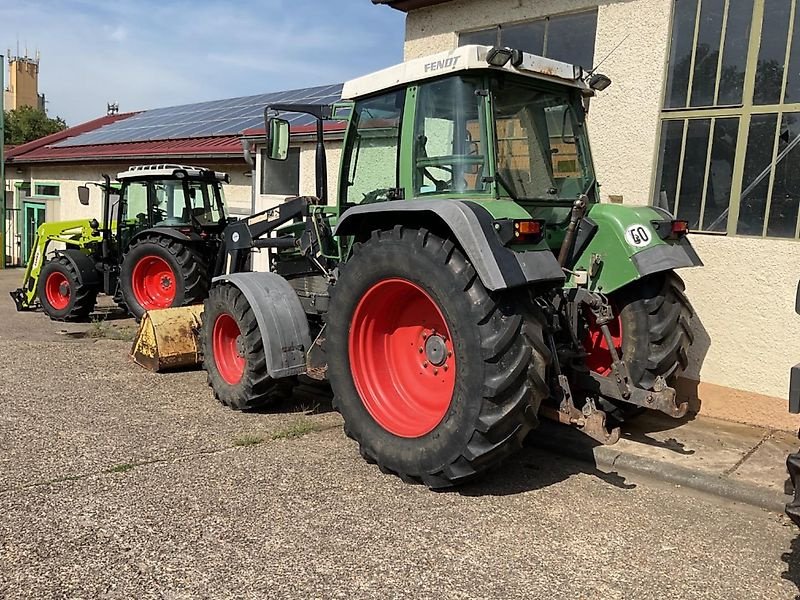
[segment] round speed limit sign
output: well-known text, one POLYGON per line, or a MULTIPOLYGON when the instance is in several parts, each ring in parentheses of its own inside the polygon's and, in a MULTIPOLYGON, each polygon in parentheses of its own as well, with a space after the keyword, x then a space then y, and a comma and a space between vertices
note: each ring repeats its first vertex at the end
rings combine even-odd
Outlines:
POLYGON ((635 224, 627 227, 625 234, 626 241, 631 245, 635 247, 642 247, 647 245, 651 240, 652 234, 646 226, 642 224, 635 224))

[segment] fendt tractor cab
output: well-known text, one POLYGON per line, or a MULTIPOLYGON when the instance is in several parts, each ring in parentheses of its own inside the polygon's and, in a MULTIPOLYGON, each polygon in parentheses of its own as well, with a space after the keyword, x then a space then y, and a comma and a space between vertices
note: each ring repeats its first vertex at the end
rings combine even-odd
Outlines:
MULTIPOLYGON (((222 231, 228 223, 225 213, 222 183, 228 181, 227 174, 197 167, 167 164, 134 166, 118 174, 115 183, 106 175, 104 183, 94 184, 103 191, 102 220, 92 219, 46 223, 39 228, 27 266, 22 287, 11 293, 18 310, 32 308, 38 303, 52 319, 66 320, 83 319, 94 309, 98 292, 113 295, 116 302, 138 318, 147 310, 201 302, 207 295, 210 269, 217 255, 222 231), (64 247, 48 253, 49 245, 55 242, 64 247)), ((82 185, 79 190, 80 204, 89 205, 90 188, 82 185)))
POLYGON ((675 269, 701 264, 686 237, 687 225, 660 208, 601 204, 585 126, 589 98, 611 80, 571 65, 505 48, 469 46, 412 61, 345 83, 342 102, 330 107, 286 105, 267 106, 268 153, 272 159, 286 159, 290 129, 281 112, 303 112, 317 118, 317 196, 291 199, 275 209, 232 224, 224 233, 224 273, 216 278, 205 305, 201 338, 210 382, 218 399, 231 407, 248 410, 273 400, 300 374, 329 381, 347 434, 359 442, 362 455, 385 470, 436 487, 461 483, 489 469, 517 449, 541 413, 578 427, 603 443, 616 441, 622 420, 646 406, 680 418, 688 408, 668 385, 686 365, 692 312, 675 269), (322 120, 348 120, 335 202, 327 203, 322 120), (271 273, 244 272, 246 257, 254 246, 270 253, 271 273))

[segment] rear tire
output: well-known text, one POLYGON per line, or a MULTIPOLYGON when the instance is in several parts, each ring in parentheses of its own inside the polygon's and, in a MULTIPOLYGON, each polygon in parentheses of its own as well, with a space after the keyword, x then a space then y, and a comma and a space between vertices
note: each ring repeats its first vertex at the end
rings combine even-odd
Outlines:
POLYGON ((147 310, 201 303, 208 296, 208 265, 201 255, 189 245, 172 238, 155 234, 151 234, 136 240, 131 244, 123 259, 120 272, 121 306, 125 307, 138 321, 147 310))
POLYGON ((85 320, 95 308, 98 290, 97 286, 83 285, 78 272, 70 261, 65 256, 59 256, 45 262, 40 271, 37 287, 37 295, 44 312, 53 320, 66 321, 85 320))
POLYGON ((424 230, 397 226, 391 231, 374 231, 368 241, 354 246, 352 258, 342 267, 341 275, 334 287, 327 321, 328 335, 329 378, 334 394, 333 407, 343 415, 346 434, 358 442, 362 456, 386 472, 436 488, 461 484, 496 466, 521 447, 523 439, 535 424, 539 403, 548 393, 545 372, 549 357, 542 336, 541 319, 523 292, 490 293, 481 282, 471 264, 454 244, 424 230))
POLYGON ((223 404, 235 410, 247 411, 261 409, 291 394, 292 381, 288 380, 274 380, 268 375, 264 346, 254 312, 240 290, 233 285, 223 284, 212 288, 204 304, 200 339, 203 356, 203 366, 207 373, 207 380, 214 392, 215 397, 223 404))

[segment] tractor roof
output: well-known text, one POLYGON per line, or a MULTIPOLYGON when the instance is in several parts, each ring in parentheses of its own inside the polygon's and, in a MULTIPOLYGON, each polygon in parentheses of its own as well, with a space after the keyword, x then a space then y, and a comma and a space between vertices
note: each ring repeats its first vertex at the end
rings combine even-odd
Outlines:
POLYGON ((214 171, 201 167, 172 164, 154 164, 150 165, 131 166, 125 171, 118 173, 117 180, 147 179, 145 178, 176 178, 176 179, 188 177, 192 178, 213 179, 224 182, 229 182, 229 177, 227 173, 214 171))
POLYGON ((487 55, 492 46, 466 45, 452 50, 408 61, 346 82, 343 87, 342 98, 348 100, 354 99, 381 91, 448 74, 465 71, 484 70, 503 71, 581 89, 588 93, 593 93, 583 79, 586 72, 579 66, 523 52, 516 52, 517 60, 509 60, 502 66, 494 66, 487 62, 487 55))

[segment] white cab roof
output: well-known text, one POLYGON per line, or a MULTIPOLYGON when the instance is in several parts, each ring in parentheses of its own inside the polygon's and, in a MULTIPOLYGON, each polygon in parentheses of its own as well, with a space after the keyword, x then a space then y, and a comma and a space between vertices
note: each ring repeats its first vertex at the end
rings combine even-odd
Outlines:
POLYGON ((408 61, 346 82, 342 92, 342 99, 350 100, 392 88, 456 72, 480 69, 501 70, 526 76, 537 79, 560 83, 591 92, 583 80, 584 73, 582 67, 527 53, 522 53, 522 60, 518 66, 513 66, 510 61, 503 67, 490 66, 485 59, 490 46, 468 45, 448 51, 408 61))
POLYGON ((192 166, 173 164, 154 164, 150 165, 131 166, 128 170, 118 173, 117 180, 158 176, 172 178, 178 172, 182 172, 189 177, 196 177, 207 176, 208 173, 213 173, 218 181, 228 182, 228 175, 223 172, 215 172, 205 168, 192 166))

